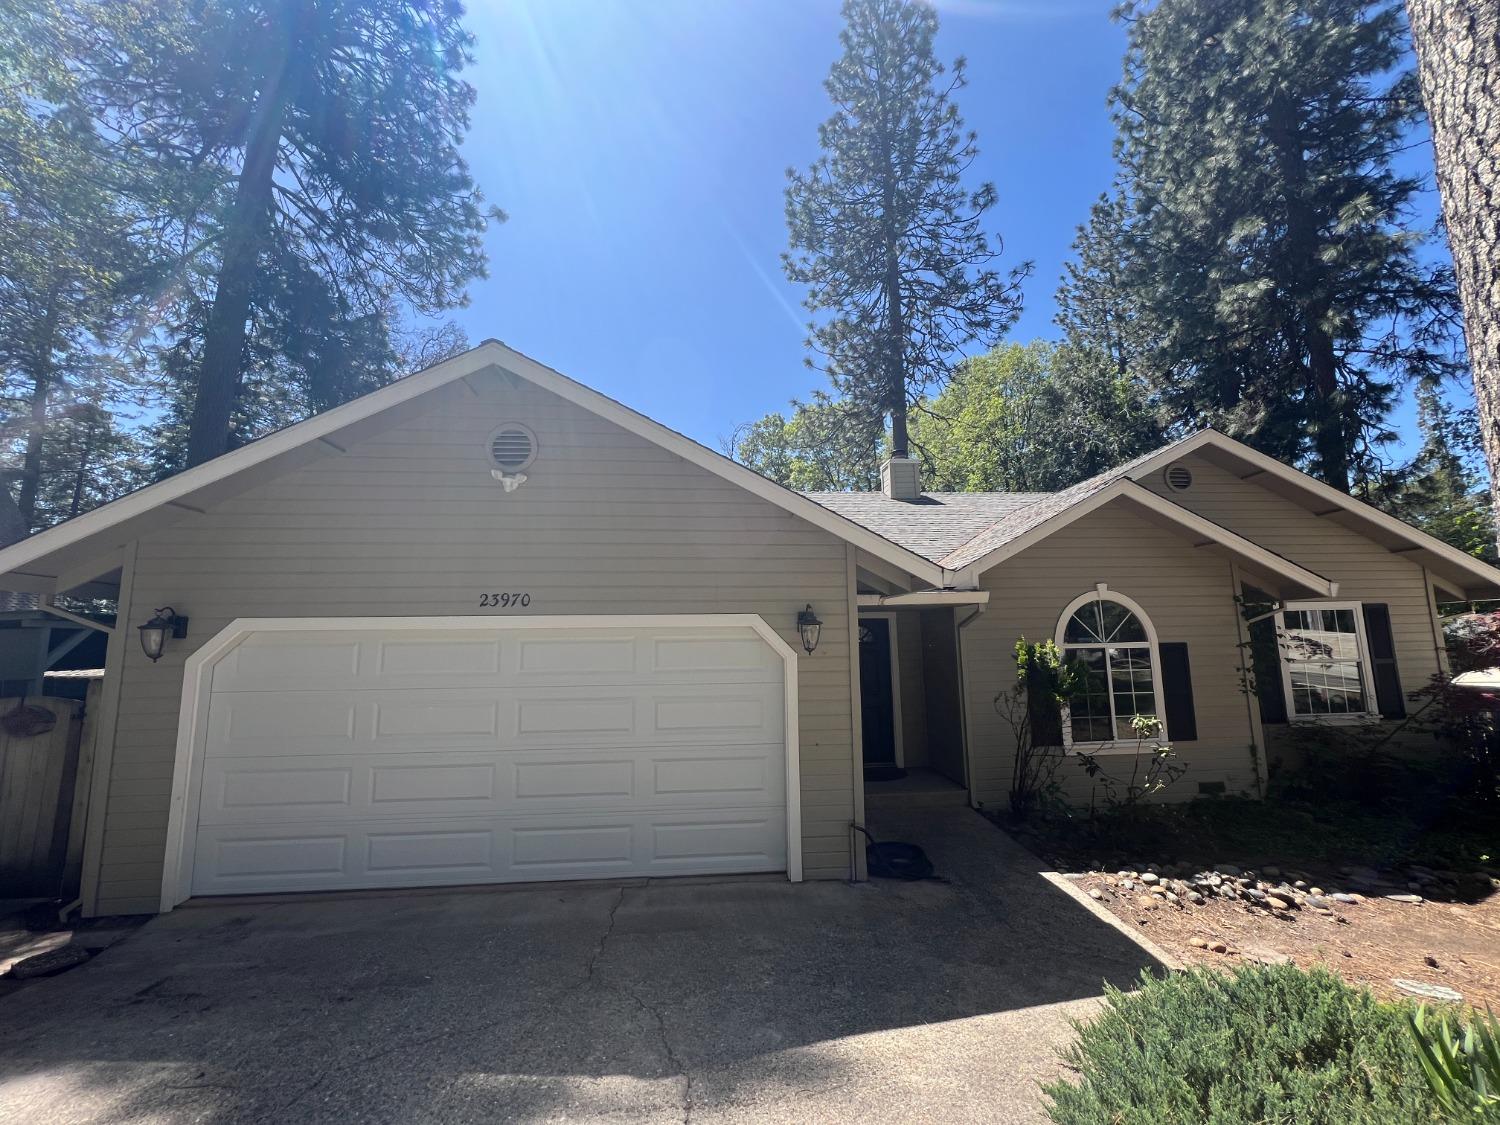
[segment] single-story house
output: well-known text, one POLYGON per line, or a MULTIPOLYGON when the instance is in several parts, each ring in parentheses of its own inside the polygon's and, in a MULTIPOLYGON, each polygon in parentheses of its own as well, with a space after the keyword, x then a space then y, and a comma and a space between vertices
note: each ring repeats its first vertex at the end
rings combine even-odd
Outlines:
POLYGON ((862 877, 864 860, 849 827, 865 820, 866 772, 924 778, 984 807, 1006 802, 1015 742, 996 704, 1012 685, 1017 639, 1055 639, 1095 673, 1063 723, 1071 750, 1128 752, 1131 716, 1155 715, 1187 770, 1180 793, 1257 791, 1274 728, 1299 722, 1382 722, 1443 664, 1437 600, 1500 594, 1499 571, 1224 436, 1204 431, 1055 495, 923 493, 914 460, 889 461, 879 494, 795 493, 497 342, 492 342, 1 550, 0 587, 53 597, 78 588, 115 591, 119 613, 107 656, 86 837, 83 909, 91 914, 166 911, 189 897, 560 879, 783 872, 789 880, 862 877), (1284 646, 1279 681, 1250 694, 1245 591, 1268 606, 1260 621, 1314 643, 1284 646))

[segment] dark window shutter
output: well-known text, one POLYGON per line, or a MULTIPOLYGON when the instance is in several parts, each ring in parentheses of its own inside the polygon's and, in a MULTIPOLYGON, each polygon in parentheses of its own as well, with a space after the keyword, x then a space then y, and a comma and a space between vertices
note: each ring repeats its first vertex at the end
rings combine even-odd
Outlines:
POLYGON ((1192 741, 1198 739, 1187 644, 1183 643, 1162 643, 1158 645, 1161 668, 1167 739, 1173 743, 1192 741))
POLYGON ((1388 605, 1383 603, 1364 603, 1362 607, 1366 637, 1371 659, 1371 669, 1378 710, 1384 719, 1401 719, 1406 717, 1406 708, 1397 663, 1388 605))
POLYGON ((1279 724, 1288 722, 1288 716, 1283 679, 1280 646, 1277 634, 1277 616, 1271 615, 1249 625, 1251 660, 1262 723, 1279 724))

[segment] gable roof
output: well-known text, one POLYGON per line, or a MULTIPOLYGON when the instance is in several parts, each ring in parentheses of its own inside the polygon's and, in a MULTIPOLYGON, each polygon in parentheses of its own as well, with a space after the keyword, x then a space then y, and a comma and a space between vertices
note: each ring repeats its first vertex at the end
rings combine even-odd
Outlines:
POLYGON ((1488 599, 1500 596, 1500 569, 1276 459, 1218 431, 1206 428, 1139 459, 1124 468, 1131 479, 1140 480, 1179 457, 1195 454, 1234 473, 1240 480, 1251 480, 1308 508, 1314 515, 1338 523, 1425 567, 1440 586, 1464 599, 1488 599))
POLYGON ((943 564, 958 569, 975 564, 1035 528, 1101 492, 1118 481, 1128 479, 1133 470, 1160 456, 1171 456, 1181 442, 1174 442, 1160 449, 1132 460, 1058 492, 1043 495, 1033 504, 1012 512, 944 557, 943 564))
POLYGON ((180 518, 263 480, 341 450, 347 434, 359 435, 360 426, 423 395, 495 366, 553 393, 831 533, 934 587, 950 586, 955 576, 932 560, 760 474, 492 339, 473 349, 105 505, 0 550, 0 587, 48 593, 61 592, 119 566, 116 554, 123 545, 164 521, 180 518))
POLYGON ((1254 480, 1298 501, 1321 517, 1333 519, 1426 567, 1439 584, 1462 597, 1493 597, 1500 593, 1500 570, 1260 452, 1220 432, 1208 428, 1172 442, 1056 493, 925 494, 922 502, 893 501, 880 493, 807 493, 812 498, 931 558, 947 571, 980 573, 1108 501, 1119 498, 1298 583, 1335 588, 1328 580, 1137 483, 1176 459, 1195 453, 1232 468, 1241 479, 1254 480), (993 521, 978 528, 984 514, 994 515, 993 521), (957 500, 965 494, 977 497, 970 503, 957 500))

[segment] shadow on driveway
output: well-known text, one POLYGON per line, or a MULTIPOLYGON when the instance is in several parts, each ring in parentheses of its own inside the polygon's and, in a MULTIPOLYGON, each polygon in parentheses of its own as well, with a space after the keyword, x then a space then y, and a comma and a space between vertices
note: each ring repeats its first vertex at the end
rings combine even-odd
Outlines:
POLYGON ((78 970, 24 990, 0 1005, 0 1121, 425 1121, 595 1119, 638 1121, 1032 1121, 1040 1116, 1038 1082, 1053 1077, 1070 1018, 1088 1013, 1105 980, 1126 987, 1154 963, 1139 947, 1037 876, 1038 862, 977 814, 954 808, 884 820, 882 830, 926 846, 948 883, 789 884, 773 880, 656 881, 185 907, 78 970))

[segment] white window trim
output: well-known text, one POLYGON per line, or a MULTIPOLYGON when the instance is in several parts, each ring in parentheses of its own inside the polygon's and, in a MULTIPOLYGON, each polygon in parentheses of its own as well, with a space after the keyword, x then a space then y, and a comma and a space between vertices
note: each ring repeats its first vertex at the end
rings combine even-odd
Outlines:
MULTIPOLYGON (((1059 617, 1054 636, 1054 642, 1065 660, 1068 647, 1101 647, 1097 645, 1065 646, 1063 638, 1068 623, 1079 608, 1091 601, 1113 601, 1131 611, 1144 626, 1151 655, 1156 716, 1159 724, 1157 736, 1140 741, 1114 739, 1101 741, 1075 742, 1072 738, 1070 708, 1065 704, 1062 709, 1063 748, 1067 754, 1133 754, 1146 747, 1158 747, 1169 743, 1169 733, 1166 728, 1165 710, 1158 637, 1150 617, 1138 603, 1101 583, 1093 589, 1070 602, 1059 617)), ((1113 719, 1113 691, 1110 687, 1111 713, 1113 719)), ((1137 647, 1142 647, 1139 642, 1132 642, 1137 647)))
POLYGON ((1276 639, 1287 721, 1291 723, 1320 723, 1342 725, 1379 721, 1381 717, 1375 697, 1370 656, 1363 612, 1363 602, 1354 601, 1301 600, 1284 602, 1276 612, 1276 639), (1312 610, 1352 610, 1358 649, 1361 685, 1366 710, 1341 714, 1297 714, 1291 679, 1291 662, 1283 639, 1286 633, 1284 616, 1287 611, 1312 610))

